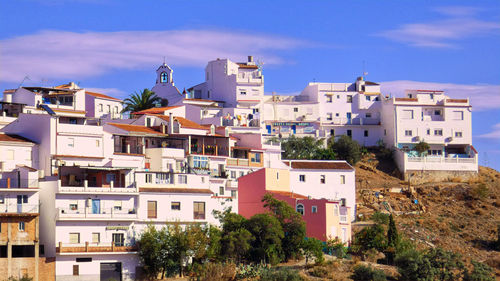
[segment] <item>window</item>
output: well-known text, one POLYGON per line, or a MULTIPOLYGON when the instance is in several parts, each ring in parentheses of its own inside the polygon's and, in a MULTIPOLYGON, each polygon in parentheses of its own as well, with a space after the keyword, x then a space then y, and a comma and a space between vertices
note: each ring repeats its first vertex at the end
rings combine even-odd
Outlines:
POLYGON ((99 110, 99 112, 103 112, 103 104, 99 104, 98 106, 99 110))
POLYGON ((347 130, 347 135, 348 137, 352 137, 352 130, 347 130))
POLYGON ((347 95, 347 103, 352 103, 352 95, 347 95))
POLYGON ((157 201, 148 201, 147 208, 148 212, 147 216, 149 217, 147 218, 157 218, 157 201))
POLYGON ((371 100, 370 96, 366 95, 365 98, 367 101, 371 101, 371 100))
POLYGON ((123 247, 124 245, 124 234, 122 233, 113 233, 112 236, 112 241, 114 245, 114 246, 119 247, 123 247))
POLYGON ((367 118, 371 118, 372 116, 372 114, 370 113, 366 113, 365 116, 367 118))
POLYGON ((75 211, 78 209, 78 202, 75 200, 71 201, 70 200, 69 208, 70 210, 75 211))
POLYGON ((179 202, 171 202, 171 210, 181 210, 181 203, 179 202))
POLYGON ((160 82, 163 83, 168 83, 168 74, 166 72, 162 72, 160 76, 160 82))
POLYGON ((298 108, 296 106, 294 109, 294 112, 298 112, 298 108))
POLYGON ((305 182, 305 175, 299 175, 299 181, 301 182, 305 182))
POLYGON ((247 94, 246 91, 240 91, 240 95, 246 95, 247 94))
POLYGON ((145 174, 145 182, 148 183, 152 183, 152 174, 145 174))
POLYGON ((254 108, 252 109, 253 113, 254 114, 259 113, 259 109, 258 108, 254 108))
POLYGON ((178 180, 179 184, 187 184, 187 175, 178 175, 178 180))
POLYGON ((443 134, 443 130, 441 129, 435 129, 434 131, 434 135, 437 136, 442 136, 443 134))
POLYGON ((455 132, 455 137, 461 138, 462 136, 462 132, 455 132))
POLYGON ((92 243, 96 243, 96 244, 100 243, 100 233, 92 233, 92 243))
POLYGON ((193 205, 194 214, 193 212, 194 219, 205 219, 205 202, 194 202, 194 207, 193 205))
POLYGON ((74 138, 68 138, 68 147, 74 147, 74 138))
POLYGON ((111 113, 111 109, 110 105, 107 105, 107 113, 111 113))
POLYGON ((28 196, 26 195, 17 195, 17 204, 24 204, 28 203, 28 196))
POLYGON ((69 233, 69 243, 74 244, 79 244, 80 242, 80 233, 69 233))
POLYGON ((434 115, 439 116, 441 116, 442 113, 441 110, 434 110, 434 115))
POLYGON ((405 130, 405 136, 412 136, 412 130, 405 130))
POLYGON ((337 205, 334 205, 334 216, 339 216, 339 205, 335 204, 337 205))
POLYGON ((453 120, 464 120, 463 117, 463 111, 453 111, 453 120))
POLYGON ((340 175, 340 184, 345 184, 345 175, 340 175))
POLYGON ((77 119, 75 118, 69 118, 69 124, 77 124, 77 119))
POLYGON ((340 99, 340 95, 335 96, 338 98, 336 99, 340 99))
POLYGON ((433 100, 434 98, 434 94, 430 94, 430 99, 433 100))
POLYGON ((430 135, 431 134, 431 130, 429 129, 427 129, 426 132, 427 135, 430 135))
POLYGON ((325 184, 326 183, 326 179, 325 175, 321 175, 320 178, 320 182, 321 184, 325 184))
POLYGON ((219 195, 224 195, 224 188, 225 187, 221 186, 219 188, 219 195))
POLYGON ((233 198, 237 198, 237 191, 235 190, 231 190, 231 197, 233 198))
POLYGON ((259 153, 252 153, 251 160, 252 163, 261 163, 261 154, 259 153))
POLYGON ((334 118, 332 118, 332 113, 327 113, 327 120, 330 121, 334 118))
POLYGON ((403 110, 402 113, 402 119, 413 119, 414 115, 413 114, 413 110, 403 110))
POLYGON ((296 211, 302 215, 304 215, 304 206, 302 204, 298 204, 296 207, 296 211))
POLYGON ((0 204, 4 204, 5 202, 5 197, 2 195, 0 195, 0 204))
POLYGON ((118 200, 116 200, 115 202, 114 200, 114 205, 113 209, 117 211, 121 211, 122 209, 122 201, 118 200))
POLYGON ((244 171, 240 171, 239 174, 240 177, 244 176, 244 171))
POLYGON ((100 147, 100 140, 96 140, 96 147, 100 147))
POLYGON ((107 175, 106 173, 106 183, 116 182, 116 174, 112 173, 108 173, 107 175))
POLYGON ((276 179, 279 180, 279 172, 276 172, 276 179))
POLYGON ((364 137, 368 137, 369 135, 369 134, 368 130, 364 130, 364 137))
POLYGON ((209 167, 208 161, 208 157, 198 156, 194 156, 193 159, 193 166, 194 168, 198 168, 205 169, 209 167))
POLYGON ((74 266, 73 264, 73 276, 78 276, 79 274, 79 265, 75 264, 74 266))
POLYGON ((332 96, 327 96, 326 99, 327 99, 327 103, 332 103, 332 96))
POLYGON ((231 178, 235 179, 236 177, 236 171, 231 171, 231 178))
POLYGON ((311 213, 317 213, 317 206, 312 206, 311 209, 311 213))
POLYGON ((25 222, 19 222, 18 229, 19 227, 19 231, 25 231, 25 222))

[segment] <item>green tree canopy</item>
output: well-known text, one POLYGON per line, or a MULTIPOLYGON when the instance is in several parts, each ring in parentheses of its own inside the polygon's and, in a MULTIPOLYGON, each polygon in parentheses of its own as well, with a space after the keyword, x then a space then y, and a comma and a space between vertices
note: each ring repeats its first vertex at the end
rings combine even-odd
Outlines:
POLYGON ((146 88, 139 93, 135 92, 128 97, 124 101, 124 107, 122 112, 136 112, 154 107, 158 104, 164 103, 168 104, 168 101, 164 101, 159 97, 152 91, 146 88))
POLYGON ((253 235, 255 239, 252 243, 252 247, 250 250, 250 255, 253 261, 258 262, 262 262, 276 264, 281 261, 282 247, 281 242, 284 236, 284 232, 278 219, 268 214, 258 214, 251 217, 246 223, 246 229, 253 235))
POLYGON ((361 158, 362 153, 361 152, 361 146, 355 141, 351 138, 345 135, 343 135, 335 140, 330 139, 328 146, 328 148, 336 154, 338 159, 345 160, 353 165, 357 163, 361 158))
POLYGON ((307 159, 326 160, 335 158, 335 154, 332 153, 331 150, 325 149, 323 145, 323 140, 319 139, 318 140, 312 137, 304 137, 298 138, 293 135, 289 137, 281 140, 281 146, 283 151, 282 156, 283 159, 307 159))

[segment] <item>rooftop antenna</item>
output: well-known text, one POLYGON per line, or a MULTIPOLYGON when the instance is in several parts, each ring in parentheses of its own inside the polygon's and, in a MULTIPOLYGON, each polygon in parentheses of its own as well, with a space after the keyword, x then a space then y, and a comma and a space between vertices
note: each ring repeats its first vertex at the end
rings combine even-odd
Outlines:
POLYGON ((363 70, 362 77, 363 75, 363 80, 365 80, 365 79, 368 74, 367 70, 366 72, 365 69, 365 65, 366 63, 364 59, 363 61, 363 70))
POLYGON ((28 75, 26 75, 21 82, 18 87, 19 89, 25 81, 28 80, 32 81, 28 75))
POLYGON ((259 59, 257 60, 257 64, 259 71, 262 71, 262 69, 265 63, 259 59))
POLYGON ((165 66, 166 62, 166 58, 167 57, 163 56, 163 63, 165 66))

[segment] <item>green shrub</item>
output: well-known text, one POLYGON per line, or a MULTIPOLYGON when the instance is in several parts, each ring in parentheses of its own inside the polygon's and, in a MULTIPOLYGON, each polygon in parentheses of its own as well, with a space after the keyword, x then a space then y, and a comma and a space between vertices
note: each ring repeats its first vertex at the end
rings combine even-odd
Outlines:
POLYGON ((266 265, 260 264, 243 264, 239 266, 238 265, 236 275, 236 279, 254 278, 262 275, 263 270, 267 269, 266 265))
POLYGON ((343 135, 334 141, 330 141, 328 148, 333 151, 337 155, 338 159, 346 160, 348 162, 352 165, 356 164, 361 158, 361 146, 355 141, 351 139, 353 138, 343 135))
POLYGON ((326 251, 328 254, 336 256, 338 258, 345 258, 347 254, 348 250, 348 246, 347 248, 344 243, 343 244, 339 238, 334 238, 336 239, 331 239, 326 242, 326 251))
POLYGON ((464 275, 463 281, 494 281, 495 279, 494 272, 493 274, 493 269, 487 265, 483 263, 472 261, 473 266, 473 270, 471 271, 466 271, 464 275))
POLYGON ((352 276, 350 277, 355 281, 383 281, 387 280, 385 274, 382 270, 374 269, 370 267, 362 265, 358 265, 354 267, 354 272, 352 276))
POLYGON ((263 281, 302 281, 304 280, 299 274, 297 270, 293 270, 288 268, 280 268, 278 269, 267 269, 263 271, 260 280, 263 281))
POLYGON ((235 264, 231 263, 227 264, 221 263, 213 263, 209 262, 204 264, 198 269, 195 277, 190 280, 205 281, 210 281, 214 280, 229 281, 234 280, 236 273, 236 268, 235 264))
POLYGON ((382 213, 378 211, 371 215, 371 220, 378 224, 388 225, 390 218, 389 220, 390 215, 388 214, 382 213))
POLYGON ((486 199, 489 195, 490 192, 487 186, 483 183, 480 184, 470 189, 469 190, 469 194, 472 198, 477 200, 486 199))
POLYGON ((327 269, 321 266, 316 266, 310 271, 310 275, 316 277, 324 278, 328 277, 329 272, 328 271, 327 269))

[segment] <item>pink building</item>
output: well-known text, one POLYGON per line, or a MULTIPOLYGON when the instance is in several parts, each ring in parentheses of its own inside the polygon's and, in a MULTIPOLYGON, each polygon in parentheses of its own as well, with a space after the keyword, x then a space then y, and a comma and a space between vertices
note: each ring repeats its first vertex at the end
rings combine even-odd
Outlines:
POLYGON ((239 213, 247 218, 259 213, 264 213, 268 211, 263 205, 262 199, 265 194, 270 193, 277 199, 285 201, 291 206, 295 208, 297 212, 301 213, 306 224, 306 236, 315 238, 325 241, 337 237, 341 239, 344 243, 349 243, 351 235, 351 225, 349 217, 350 212, 350 208, 345 206, 344 200, 315 199, 305 195, 291 192, 290 183, 290 171, 286 169, 263 168, 258 171, 239 178, 238 182, 239 202, 239 213))

